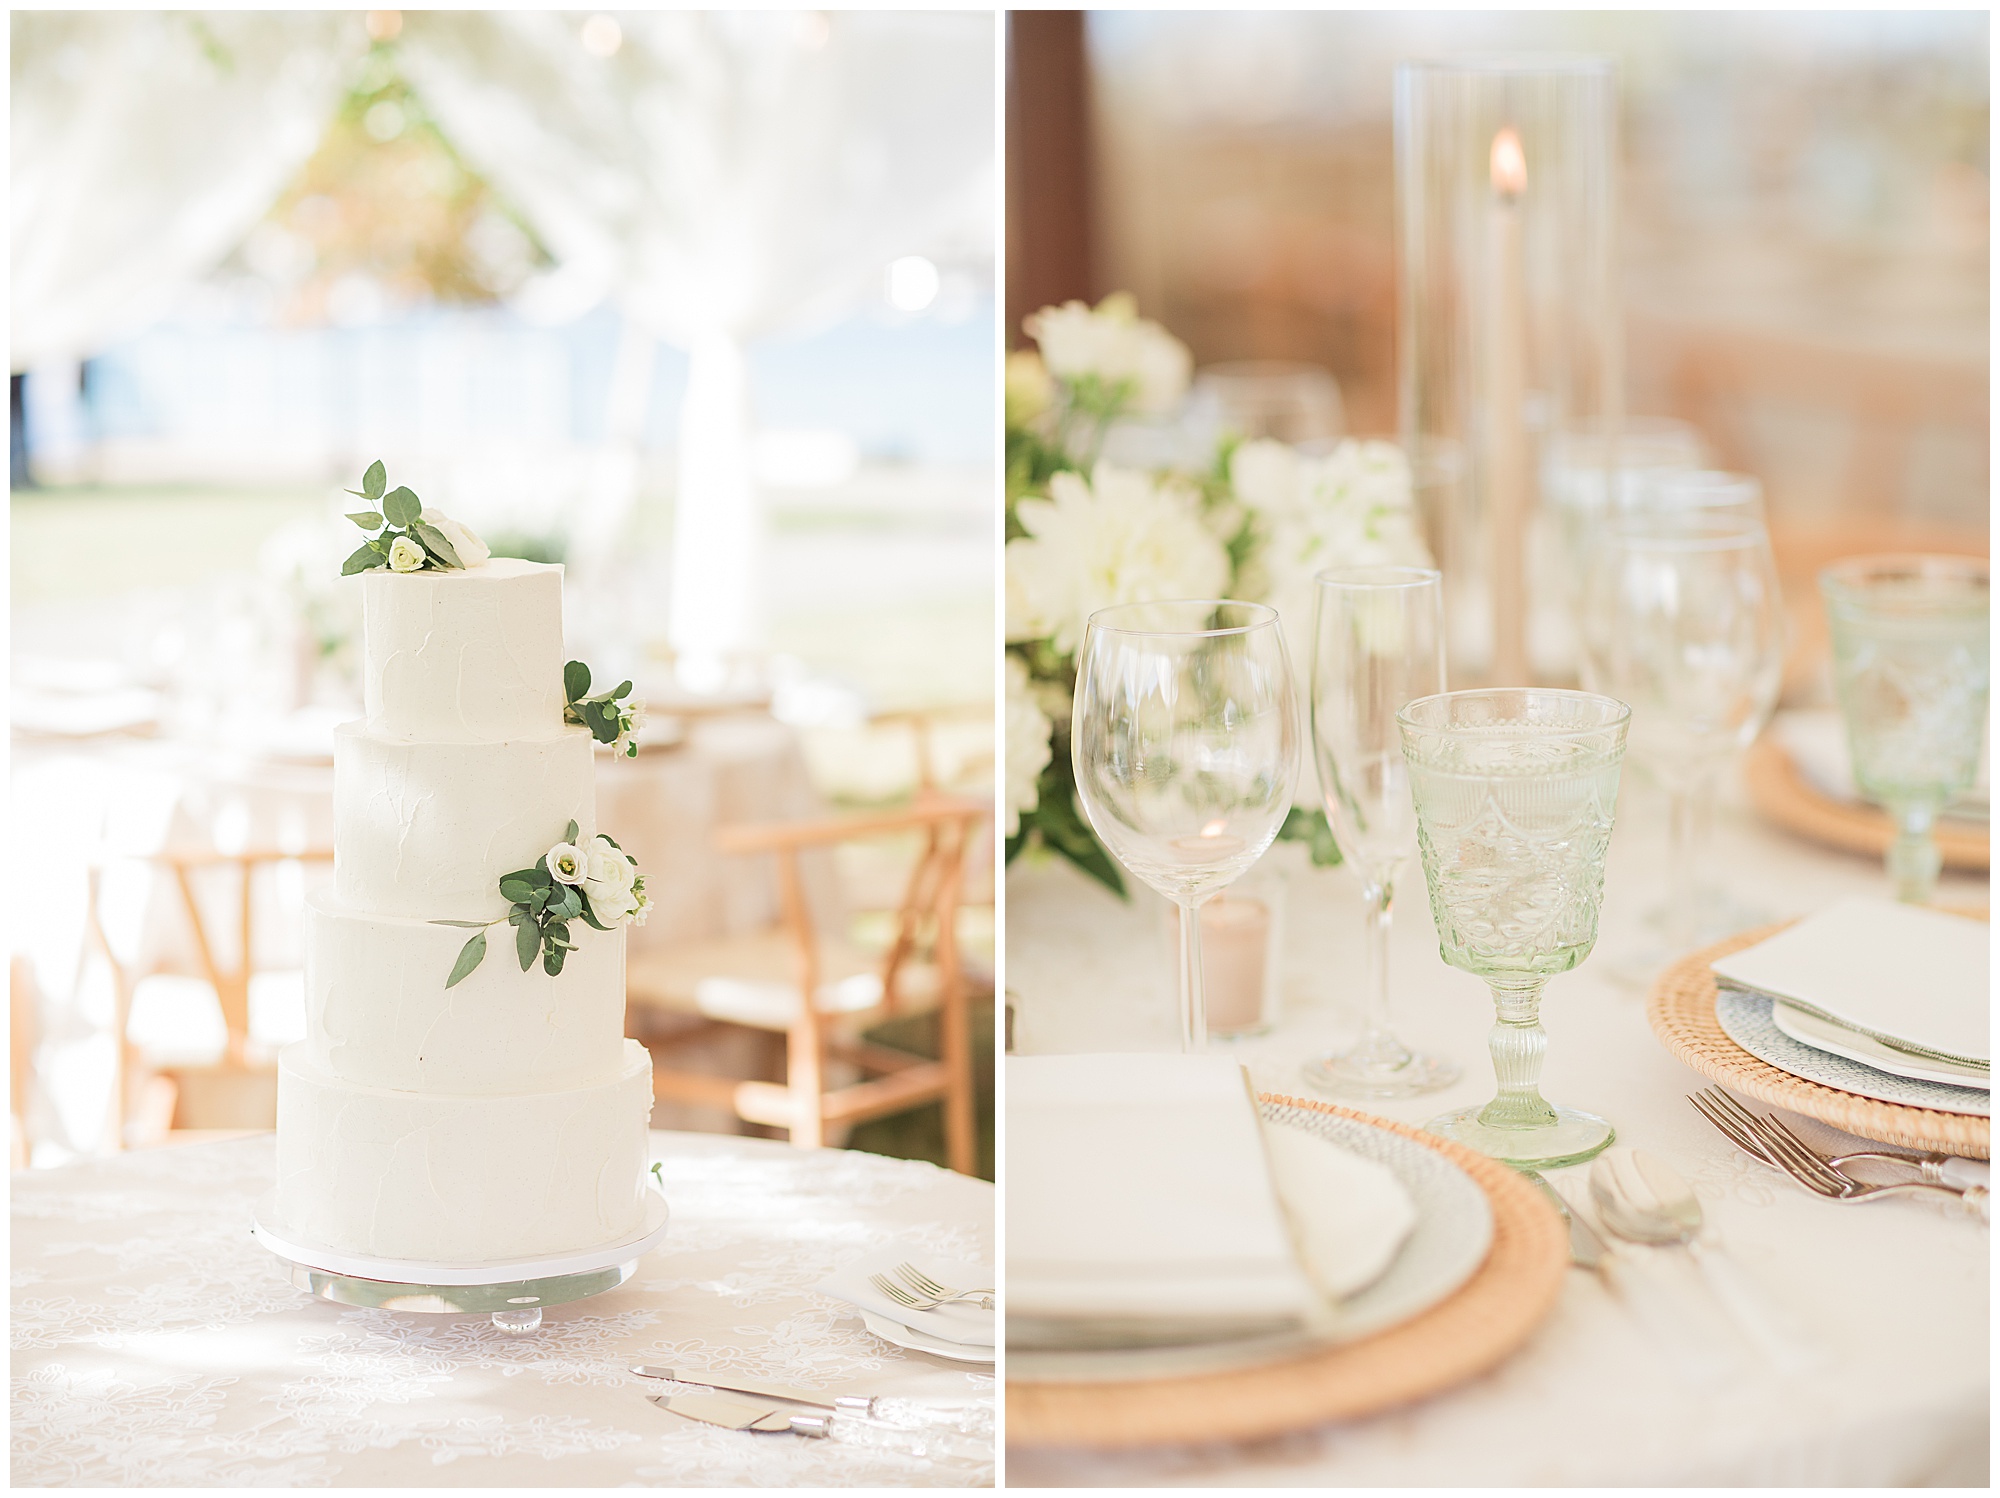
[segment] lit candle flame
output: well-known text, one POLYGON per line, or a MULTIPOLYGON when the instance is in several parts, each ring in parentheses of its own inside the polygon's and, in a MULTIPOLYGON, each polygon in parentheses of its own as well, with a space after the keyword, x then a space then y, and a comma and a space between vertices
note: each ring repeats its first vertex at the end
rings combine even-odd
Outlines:
POLYGON ((1205 838, 1214 838, 1223 834, 1226 830, 1226 819, 1219 818, 1209 821, 1202 829, 1200 835, 1205 838))
POLYGON ((1509 199, 1519 197, 1525 189, 1527 173, 1524 153, 1519 135, 1512 126, 1501 128, 1494 138, 1490 158, 1491 179, 1496 192, 1509 199))

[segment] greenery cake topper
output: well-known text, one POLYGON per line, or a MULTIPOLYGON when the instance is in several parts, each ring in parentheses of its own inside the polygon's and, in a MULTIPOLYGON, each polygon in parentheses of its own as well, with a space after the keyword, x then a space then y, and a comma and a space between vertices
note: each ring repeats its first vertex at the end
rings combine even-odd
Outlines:
POLYGON ((397 572, 456 569, 480 566, 491 557, 487 545, 469 529, 433 507, 426 507, 406 485, 387 491, 385 465, 378 459, 367 468, 360 490, 344 491, 382 508, 348 512, 346 517, 372 537, 343 562, 342 576, 384 568, 397 572))
POLYGON ((564 722, 587 728, 597 742, 606 744, 629 757, 635 757, 638 751, 634 735, 645 722, 644 703, 636 697, 621 703, 619 699, 628 698, 634 687, 629 679, 607 692, 589 696, 591 673, 589 667, 581 661, 571 661, 565 664, 563 676, 565 693, 564 722))
POLYGON ((507 917, 490 921, 435 920, 430 923, 474 930, 474 934, 464 945, 445 985, 452 988, 478 968, 487 953, 487 929, 504 921, 517 927, 517 953, 522 971, 530 970, 539 951, 545 974, 559 976, 568 953, 577 949, 568 924, 577 919, 602 932, 628 924, 642 924, 651 908, 636 861, 603 833, 580 841, 578 822, 571 820, 565 836, 535 866, 503 875, 498 889, 511 906, 507 917))

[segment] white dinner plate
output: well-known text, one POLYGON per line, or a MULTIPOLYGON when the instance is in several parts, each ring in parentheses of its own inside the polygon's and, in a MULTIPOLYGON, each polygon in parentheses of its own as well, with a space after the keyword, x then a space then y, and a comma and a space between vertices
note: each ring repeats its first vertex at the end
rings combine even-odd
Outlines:
POLYGON ((857 1307, 867 1331, 898 1346, 955 1361, 992 1366, 996 1359, 995 1348, 949 1342, 929 1336, 871 1311, 857 1307))
POLYGON ((1335 1308, 1325 1325, 1309 1330, 1198 1345, 1100 1349, 1009 1349, 1009 1377, 1077 1382, 1169 1377, 1255 1365, 1297 1355, 1315 1347, 1357 1340, 1412 1318, 1447 1298, 1471 1278, 1486 1258, 1493 1239, 1492 1209, 1480 1186, 1440 1152, 1406 1136, 1359 1120, 1285 1105, 1260 1104, 1265 1123, 1299 1128, 1390 1169, 1414 1201, 1418 1219, 1393 1261, 1379 1277, 1335 1308))
POLYGON ((1991 1117, 1990 1091, 1894 1075, 1855 1060, 1815 1048, 1779 1030, 1773 1020, 1770 996, 1724 988, 1717 991, 1715 1013, 1722 1030, 1743 1050, 1783 1072, 1838 1090, 1880 1101, 1950 1113, 1991 1117))

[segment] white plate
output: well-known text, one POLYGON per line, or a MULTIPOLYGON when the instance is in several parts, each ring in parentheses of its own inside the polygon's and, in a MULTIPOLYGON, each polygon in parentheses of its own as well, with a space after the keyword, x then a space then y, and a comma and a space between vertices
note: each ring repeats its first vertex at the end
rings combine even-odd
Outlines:
POLYGON ((857 1307, 867 1331, 898 1346, 955 1361, 987 1365, 995 1363, 996 1353, 994 1348, 947 1342, 927 1335, 870 1311, 857 1307))
POLYGON ((996 1343, 996 1312, 966 1302, 927 1310, 904 1309, 872 1287, 869 1277, 879 1274, 893 1278, 896 1267, 906 1262, 941 1285, 965 1288, 995 1285, 992 1268, 970 1261, 938 1258, 910 1252, 906 1245, 892 1244, 864 1255, 811 1288, 943 1342, 990 1348, 996 1343))
POLYGON ((1481 1187, 1440 1152, 1405 1136, 1361 1121, 1290 1106, 1263 1104, 1259 1109, 1266 1123, 1302 1129, 1392 1170, 1417 1208, 1417 1222, 1392 1263, 1380 1277, 1336 1307, 1327 1325, 1309 1331, 1189 1346, 1105 1349, 1009 1349, 1009 1376, 1076 1382, 1171 1377, 1267 1363, 1325 1345, 1357 1340, 1412 1318, 1445 1299, 1471 1278, 1486 1258, 1494 1235, 1491 1207, 1481 1187))
POLYGON ((1956 1114, 1991 1117, 1989 1091, 1896 1076, 1854 1060, 1814 1048, 1780 1031, 1771 1018, 1772 1000, 1767 996, 1722 988, 1716 996, 1716 1017, 1726 1035, 1745 1051, 1783 1072, 1841 1091, 1886 1102, 1956 1114))
POLYGON ((1772 1022, 1783 1033, 1808 1046, 1901 1077, 1978 1090, 1990 1090, 1990 1073, 1942 1062, 1932 1062, 1900 1052, 1872 1038, 1815 1016, 1782 1001, 1774 1001, 1771 1012, 1772 1022))

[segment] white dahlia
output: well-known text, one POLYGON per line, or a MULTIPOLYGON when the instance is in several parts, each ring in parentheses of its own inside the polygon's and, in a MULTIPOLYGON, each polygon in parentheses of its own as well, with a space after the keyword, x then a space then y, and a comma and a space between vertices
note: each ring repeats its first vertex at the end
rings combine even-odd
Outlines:
POLYGON ((1052 757, 1052 722, 1037 702, 1027 668, 1017 656, 1006 656, 1005 747, 1006 837, 1018 835, 1020 814, 1035 810, 1038 805, 1038 780, 1052 757))

